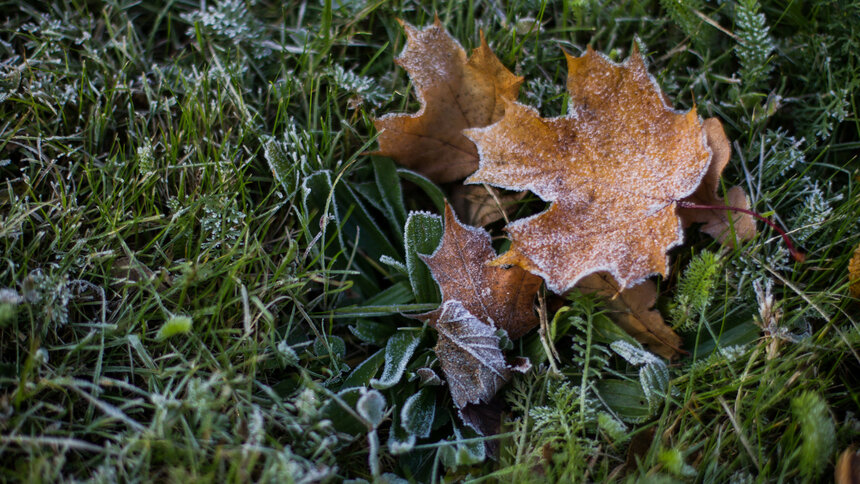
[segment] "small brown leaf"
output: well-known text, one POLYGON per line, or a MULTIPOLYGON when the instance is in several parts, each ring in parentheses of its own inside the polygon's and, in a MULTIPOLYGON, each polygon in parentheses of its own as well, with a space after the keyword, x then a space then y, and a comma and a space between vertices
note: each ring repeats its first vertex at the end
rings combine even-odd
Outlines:
MULTIPOLYGON (((463 423, 475 430, 479 435, 486 436, 495 435, 501 432, 502 417, 505 407, 503 399, 497 396, 488 403, 474 404, 468 404, 459 410, 459 415, 463 423)), ((495 439, 484 441, 489 455, 494 457, 498 456, 500 440, 495 439)))
MULTIPOLYGON (((720 121, 716 118, 710 118, 703 121, 703 128, 706 138, 706 142, 712 153, 712 161, 698 189, 683 201, 698 205, 727 206, 749 209, 749 202, 745 193, 741 187, 735 186, 728 190, 725 200, 718 195, 720 187, 720 177, 731 157, 731 146, 720 121)), ((703 223, 701 230, 715 238, 721 243, 726 244, 733 228, 738 241, 751 240, 756 234, 755 218, 748 214, 723 210, 712 210, 685 208, 681 207, 678 211, 685 228, 694 223, 703 223)))
POLYGON ((680 113, 665 104, 662 94, 636 51, 620 66, 589 48, 583 57, 567 57, 569 72, 567 85, 570 96, 571 114, 553 119, 541 118, 534 109, 511 101, 507 104, 503 118, 493 125, 464 132, 479 146, 480 169, 467 179, 467 183, 485 183, 513 190, 529 190, 552 204, 546 212, 508 224, 506 228, 513 242, 510 250, 495 260, 493 264, 514 264, 543 277, 549 290, 562 294, 587 275, 600 271, 610 272, 622 288, 634 285, 654 273, 667 274, 667 250, 683 242, 683 232, 676 211, 676 203, 695 192, 712 158, 704 143, 702 128, 695 109, 680 113))
POLYGON ((487 185, 457 185, 452 188, 451 195, 451 203, 455 212, 465 224, 479 227, 483 227, 509 216, 516 210, 517 202, 525 196, 527 192, 506 192, 487 185))
POLYGON ((111 271, 112 283, 118 285, 135 285, 141 281, 146 280, 152 281, 156 289, 160 289, 167 285, 171 284, 170 274, 163 267, 159 272, 155 272, 140 262, 124 256, 114 260, 111 271))
MULTIPOLYGON (((541 279, 517 267, 505 268, 486 265, 497 256, 491 244, 490 235, 484 229, 464 226, 456 218, 450 206, 446 204, 443 239, 433 255, 421 257, 428 266, 442 293, 443 301, 459 300, 467 311, 489 326, 504 329, 512 340, 518 338, 539 324, 534 308, 534 298, 541 284, 541 279)), ((442 308, 423 316, 430 317, 442 308)))
POLYGON ((643 429, 634 434, 630 442, 627 452, 626 460, 624 466, 627 469, 635 469, 639 463, 646 455, 654 443, 656 432, 655 426, 651 426, 643 429))
POLYGON ((112 277, 120 283, 127 283, 134 284, 144 280, 153 280, 155 277, 155 272, 142 264, 137 263, 127 256, 122 256, 115 260, 112 269, 112 277))
POLYGON ((473 172, 479 165, 476 146, 462 134, 462 129, 485 126, 501 118, 505 106, 503 99, 516 99, 522 79, 507 70, 489 48, 482 35, 480 45, 468 60, 461 45, 445 31, 437 17, 432 25, 420 31, 405 22, 400 22, 407 34, 407 46, 395 62, 406 69, 415 87, 422 108, 415 114, 388 114, 375 121, 380 149, 376 154, 392 157, 399 163, 439 183, 461 179, 473 172))
POLYGON ((849 287, 850 294, 856 298, 860 298, 860 245, 858 245, 852 257, 849 262, 848 269, 850 286, 849 287))
POLYGON ((834 475, 836 484, 860 484, 860 453, 852 446, 842 452, 837 462, 834 475))
POLYGON ((679 356, 681 339, 664 321, 659 311, 652 309, 656 301, 657 291, 653 281, 646 280, 635 286, 620 290, 618 283, 606 272, 589 275, 581 280, 576 287, 585 293, 594 293, 606 298, 606 304, 610 310, 609 316, 616 324, 651 351, 670 360, 679 356))
POLYGON ((459 409, 468 404, 488 403, 509 378, 511 374, 499 346, 500 338, 496 335, 493 327, 486 324, 470 313, 458 300, 448 300, 429 318, 429 323, 438 333, 438 342, 434 349, 446 378, 455 404, 459 409))

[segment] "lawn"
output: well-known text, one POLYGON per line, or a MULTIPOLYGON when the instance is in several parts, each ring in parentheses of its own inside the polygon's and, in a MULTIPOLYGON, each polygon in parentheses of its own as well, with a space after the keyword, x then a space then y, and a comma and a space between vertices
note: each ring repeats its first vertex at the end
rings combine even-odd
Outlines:
MULTIPOLYGON (((263 0, 82 1, 36 2, 10 0, 0 27, 0 478, 4 482, 687 482, 833 482, 835 469, 860 463, 840 456, 860 439, 860 3, 849 0, 474 1, 454 2, 328 0, 274 2, 263 0), (619 63, 639 49, 656 83, 675 108, 722 121, 733 150, 717 192, 741 186, 753 210, 784 229, 806 259, 795 261, 777 231, 759 221, 754 237, 722 244, 695 226, 686 229, 683 244, 670 249, 666 276, 653 276, 656 312, 576 287, 559 295, 541 286, 528 313, 542 324, 518 339, 491 332, 509 360, 527 356, 531 370, 511 374, 483 411, 502 423, 484 436, 465 424, 449 385, 456 380, 435 348, 443 343, 438 321, 412 317, 440 306, 440 289, 420 254, 432 254, 442 240, 444 200, 462 198, 462 179, 437 183, 381 154, 376 119, 422 108, 409 74, 394 62, 407 43, 402 21, 421 30, 435 19, 468 53, 485 40, 504 67, 525 80, 516 99, 550 118, 577 108, 566 88, 566 55, 581 56, 590 47, 619 63), (629 314, 661 320, 679 337, 681 351, 668 355, 624 333, 621 320, 629 314)), ((511 196, 510 221, 541 213, 550 204, 529 192, 511 196)), ((502 219, 485 221, 497 254, 512 247, 502 219)))

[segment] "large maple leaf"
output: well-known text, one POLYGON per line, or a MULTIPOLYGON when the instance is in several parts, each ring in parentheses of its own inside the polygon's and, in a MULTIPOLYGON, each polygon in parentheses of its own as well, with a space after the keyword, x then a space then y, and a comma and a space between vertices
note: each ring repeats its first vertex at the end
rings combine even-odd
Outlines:
MULTIPOLYGON (((467 311, 489 326, 506 330, 511 339, 515 340, 539 324, 534 311, 534 298, 541 284, 541 279, 518 267, 504 268, 488 265, 496 256, 489 233, 484 229, 466 226, 458 221, 450 206, 446 204, 443 236, 440 245, 432 255, 420 255, 430 269, 434 279, 439 285, 444 301, 458 300, 467 311)), ((434 320, 442 308, 418 317, 434 320)))
POLYGON ((379 149, 375 154, 392 157, 399 163, 440 183, 461 179, 474 172, 478 165, 477 148, 462 133, 463 129, 490 125, 502 117, 506 99, 515 99, 523 79, 507 70, 489 48, 482 34, 480 47, 476 48, 468 60, 464 48, 444 30, 437 16, 433 24, 421 31, 401 21, 407 37, 407 46, 395 62, 407 70, 422 108, 416 114, 388 114, 375 121, 378 135, 379 149))
POLYGON ((607 270, 624 289, 653 274, 667 274, 667 250, 683 242, 683 231, 677 212, 677 203, 695 191, 707 169, 711 158, 695 108, 684 114, 667 106, 656 82, 650 77, 638 49, 620 66, 590 48, 582 57, 567 56, 571 113, 564 117, 544 119, 532 108, 509 101, 503 118, 496 124, 464 132, 479 147, 480 169, 465 182, 482 182, 514 190, 528 189, 552 205, 546 212, 514 222, 505 227, 513 242, 510 250, 495 260, 494 264, 515 264, 543 277, 549 289, 561 294, 586 275, 607 270))

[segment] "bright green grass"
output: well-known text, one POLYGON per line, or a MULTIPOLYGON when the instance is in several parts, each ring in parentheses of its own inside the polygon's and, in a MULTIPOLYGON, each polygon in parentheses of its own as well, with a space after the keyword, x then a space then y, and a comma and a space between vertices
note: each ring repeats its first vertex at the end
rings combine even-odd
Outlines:
MULTIPOLYGON (((860 4, 848 1, 621 1, 420 3, 323 0, 302 3, 214 1, 201 13, 199 1, 26 3, 5 1, 0 38, 0 286, 0 355, 0 478, 4 481, 278 482, 402 477, 422 481, 491 478, 514 482, 633 480, 719 482, 830 481, 837 454, 860 438, 860 335, 857 300, 848 296, 847 262, 860 240, 860 173, 856 156, 860 143, 860 4), (406 75, 392 61, 405 42, 396 18, 423 27, 435 14, 466 48, 475 47, 481 29, 505 65, 527 78, 520 99, 549 116, 566 112, 564 51, 577 54, 588 44, 620 61, 637 37, 658 81, 677 106, 721 118, 736 149, 724 185, 742 185, 758 209, 786 226, 808 255, 805 265, 789 262, 780 240, 768 231, 741 247, 728 251, 691 229, 686 246, 672 253, 673 275, 660 283, 659 310, 678 326, 692 355, 667 368, 655 362, 642 371, 671 377, 669 389, 640 387, 639 369, 616 354, 598 328, 612 328, 599 301, 573 294, 553 322, 561 375, 548 372, 536 334, 517 342, 514 352, 532 356, 536 369, 508 385, 502 396, 508 409, 498 459, 480 459, 481 441, 462 429, 444 386, 433 390, 435 415, 431 436, 416 439, 412 451, 392 456, 408 437, 399 422, 407 399, 421 390, 413 370, 435 366, 432 331, 398 314, 401 309, 433 307, 435 293, 380 260, 380 255, 404 261, 404 218, 411 209, 438 213, 433 188, 406 182, 402 207, 397 196, 401 182, 389 162, 362 154, 374 148, 373 116, 418 109, 406 75), (383 377, 382 352, 398 326, 400 340, 417 342, 404 375, 395 385, 363 396, 340 389, 383 377), (772 283, 773 319, 761 315, 763 295, 772 283), (689 265, 706 268, 682 277, 689 265)), ((542 209, 531 199, 518 216, 542 209)))

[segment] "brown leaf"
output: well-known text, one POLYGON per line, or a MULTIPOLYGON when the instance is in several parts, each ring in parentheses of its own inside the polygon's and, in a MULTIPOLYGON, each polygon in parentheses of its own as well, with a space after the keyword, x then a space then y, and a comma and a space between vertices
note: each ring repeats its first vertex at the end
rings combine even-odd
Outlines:
POLYGON ((636 469, 638 464, 647 454, 654 442, 656 433, 655 428, 652 426, 637 432, 632 438, 629 445, 625 464, 626 469, 636 469))
MULTIPOLYGON (((459 300, 467 311, 489 326, 504 329, 512 340, 518 338, 539 324, 534 308, 534 298, 541 284, 541 279, 517 267, 507 269, 486 265, 497 256, 491 245, 490 235, 484 229, 464 226, 456 218, 450 206, 446 205, 445 212, 444 233, 440 245, 431 256, 420 255, 428 266, 442 293, 443 301, 459 300)), ((429 317, 443 309, 423 315, 429 317)))
POLYGON ((478 166, 477 148, 461 132, 466 128, 486 126, 502 117, 504 109, 503 99, 515 99, 523 79, 507 70, 489 48, 482 35, 480 45, 468 60, 461 45, 445 31, 437 17, 434 24, 420 31, 405 22, 400 22, 407 34, 407 43, 403 52, 394 62, 406 69, 415 87, 422 108, 415 114, 389 114, 375 121, 380 149, 375 154, 392 157, 399 163, 439 183, 454 181, 471 174, 478 166))
POLYGON ((123 256, 115 260, 113 264, 111 274, 114 279, 121 283, 129 283, 134 284, 144 280, 153 280, 157 276, 154 272, 143 264, 137 263, 127 256, 123 256))
POLYGON ((576 287, 585 293, 593 293, 606 297, 606 304, 610 311, 609 316, 620 327, 652 352, 671 360, 679 356, 681 339, 664 321, 659 311, 653 309, 657 296, 656 286, 652 280, 646 280, 639 284, 619 291, 620 287, 608 273, 602 272, 589 275, 579 281, 576 287))
POLYGON ((492 126, 464 131, 479 146, 480 168, 466 183, 486 183, 514 190, 528 189, 552 205, 543 213, 509 224, 506 228, 512 240, 512 249, 495 260, 494 264, 514 264, 543 277, 549 289, 560 294, 591 273, 609 271, 622 287, 629 287, 655 273, 668 273, 667 250, 683 242, 683 233, 675 203, 695 192, 711 161, 695 108, 684 114, 666 106, 659 88, 649 75, 638 50, 620 66, 590 48, 581 58, 567 57, 569 72, 567 85, 571 98, 571 113, 564 117, 544 119, 534 109, 509 101, 503 118, 492 126))
POLYGON ((860 298, 860 245, 858 245, 852 257, 849 262, 848 269, 850 286, 849 287, 850 294, 856 298, 860 298))
POLYGON ((836 484, 860 484, 860 453, 852 446, 841 453, 836 465, 834 476, 836 484))
MULTIPOLYGON (((741 187, 735 186, 728 190, 726 201, 719 196, 721 174, 731 157, 731 146, 720 121, 716 118, 710 118, 703 121, 703 128, 706 138, 706 142, 712 153, 712 161, 698 189, 683 201, 701 205, 730 206, 745 209, 750 208, 746 194, 741 187)), ((748 214, 723 210, 710 210, 686 208, 679 208, 679 214, 685 228, 694 223, 704 223, 701 230, 715 238, 721 243, 726 244, 733 228, 738 241, 751 240, 756 234, 755 218, 748 214)))
MULTIPOLYGON (((498 395, 488 403, 474 404, 468 404, 459 410, 459 415, 464 424, 475 430, 479 435, 484 436, 496 435, 501 432, 502 417, 505 407, 503 399, 498 395)), ((500 441, 497 439, 491 439, 484 442, 489 455, 495 458, 499 453, 499 445, 500 441)))
POLYGON ((501 219, 506 219, 516 210, 517 202, 525 196, 527 192, 505 192, 487 185, 457 185, 452 188, 451 195, 451 203, 456 214, 468 225, 480 227, 484 227, 501 219))
POLYGON ((433 312, 428 324, 438 331, 438 340, 434 350, 439 360, 449 386, 453 400, 459 409, 468 404, 488 403, 510 376, 511 372, 506 363, 499 347, 500 338, 496 335, 493 327, 486 324, 470 313, 458 300, 448 300, 443 303, 439 310, 433 312))

